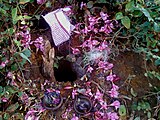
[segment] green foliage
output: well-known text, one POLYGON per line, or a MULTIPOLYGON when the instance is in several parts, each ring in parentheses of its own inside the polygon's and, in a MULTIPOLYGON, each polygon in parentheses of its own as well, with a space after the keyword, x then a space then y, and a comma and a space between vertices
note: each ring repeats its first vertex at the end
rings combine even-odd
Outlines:
POLYGON ((124 105, 120 105, 119 111, 118 111, 120 116, 126 116, 126 107, 124 105))
POLYGON ((3 104, 5 105, 5 109, 2 110, 1 115, 2 119, 7 120, 14 116, 15 119, 22 119, 24 118, 23 113, 19 113, 18 109, 23 106, 17 101, 15 101, 15 97, 19 97, 16 99, 21 99, 19 98, 23 96, 17 96, 21 91, 23 94, 22 88, 18 87, 18 84, 15 83, 19 80, 19 85, 22 81, 22 77, 17 80, 17 75, 21 77, 21 74, 16 72, 21 71, 22 71, 24 63, 25 65, 27 61, 31 63, 32 62, 28 59, 31 55, 31 50, 22 46, 21 42, 21 38, 17 37, 16 36, 17 33, 21 32, 19 27, 23 24, 27 24, 27 21, 31 19, 31 17, 25 14, 22 14, 22 12, 25 8, 23 5, 34 1, 26 0, 20 0, 19 2, 16 0, 0 0, 0 25, 1 29, 0 36, 1 36, 0 41, 0 65, 1 63, 0 70, 0 76, 3 76, 0 80, 0 85, 1 83, 0 90, 0 105, 3 104), (1 66, 3 62, 4 66, 1 66))
POLYGON ((145 1, 141 1, 135 0, 137 1, 131 0, 129 1, 125 0, 127 1, 120 2, 122 7, 124 8, 120 11, 116 13, 115 18, 117 20, 121 20, 122 25, 126 28, 123 28, 121 34, 123 36, 130 36, 130 38, 132 41, 131 45, 135 52, 142 53, 146 54, 146 60, 153 61, 154 61, 155 66, 159 66, 160 64, 160 57, 158 53, 159 53, 160 40, 159 36, 160 28, 160 24, 159 17, 160 7, 157 3, 156 1, 149 1, 143 2, 145 1))

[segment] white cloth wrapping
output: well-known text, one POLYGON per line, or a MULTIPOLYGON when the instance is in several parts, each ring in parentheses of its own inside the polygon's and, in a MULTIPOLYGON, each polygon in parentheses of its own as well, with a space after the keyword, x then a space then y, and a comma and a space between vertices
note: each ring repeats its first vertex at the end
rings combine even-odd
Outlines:
POLYGON ((65 15, 64 11, 67 12, 64 10, 70 10, 70 8, 66 9, 65 7, 63 12, 63 8, 59 8, 61 9, 58 9, 45 15, 46 16, 42 16, 49 25, 51 29, 52 37, 55 44, 57 46, 66 41, 69 40, 71 33, 75 27, 75 26, 70 23, 69 18, 65 15))

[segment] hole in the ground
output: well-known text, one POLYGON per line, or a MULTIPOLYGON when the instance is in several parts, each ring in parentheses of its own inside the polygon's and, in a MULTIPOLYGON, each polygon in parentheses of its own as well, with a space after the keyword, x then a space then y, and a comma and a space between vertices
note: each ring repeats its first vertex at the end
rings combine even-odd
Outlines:
POLYGON ((58 69, 56 68, 54 68, 54 74, 57 81, 61 82, 65 82, 69 81, 72 82, 76 80, 77 78, 77 73, 73 68, 73 67, 72 63, 66 60, 60 60, 58 64, 60 65, 58 65, 58 69))

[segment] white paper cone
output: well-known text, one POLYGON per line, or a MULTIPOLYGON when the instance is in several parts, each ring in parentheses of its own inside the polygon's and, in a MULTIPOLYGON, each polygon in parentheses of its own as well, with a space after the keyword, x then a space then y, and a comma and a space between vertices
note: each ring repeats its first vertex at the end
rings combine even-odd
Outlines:
POLYGON ((70 22, 67 16, 64 14, 63 9, 60 9, 56 10, 47 14, 48 15, 42 16, 49 25, 51 29, 52 35, 53 40, 56 46, 57 46, 66 41, 69 40, 71 33, 71 31, 75 28, 70 22))

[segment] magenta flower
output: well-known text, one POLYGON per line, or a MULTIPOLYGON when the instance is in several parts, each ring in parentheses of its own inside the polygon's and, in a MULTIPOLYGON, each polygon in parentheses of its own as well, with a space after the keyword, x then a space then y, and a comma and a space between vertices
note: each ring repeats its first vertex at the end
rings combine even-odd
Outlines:
POLYGON ((70 48, 72 49, 72 53, 75 55, 76 55, 80 54, 80 50, 77 48, 70 48))
POLYGON ((107 67, 105 67, 105 70, 109 70, 113 68, 113 64, 112 63, 108 63, 107 67))
POLYGON ((116 98, 117 98, 119 94, 117 90, 113 88, 109 91, 111 97, 116 98))
POLYGON ((113 83, 112 84, 112 88, 116 90, 120 89, 119 88, 118 86, 113 83))
POLYGON ((40 116, 38 117, 37 118, 36 113, 38 113, 38 111, 31 109, 30 109, 25 116, 25 120, 38 120, 40 116))
POLYGON ((88 66, 87 71, 87 72, 92 73, 92 72, 94 69, 90 66, 88 66))
POLYGON ((108 106, 106 102, 105 101, 101 101, 103 102, 100 102, 101 106, 101 108, 107 110, 108 106))
POLYGON ((8 102, 8 98, 4 97, 2 97, 1 100, 3 102, 8 102))
POLYGON ((91 43, 92 41, 92 45, 96 46, 97 45, 100 43, 96 40, 92 40, 91 43))
POLYGON ((73 89, 72 94, 72 99, 75 99, 75 97, 78 93, 77 94, 77 90, 73 89))
POLYGON ((29 103, 29 99, 28 95, 24 92, 20 98, 20 99, 23 103, 28 105, 29 103))
POLYGON ((92 95, 91 89, 87 89, 85 93, 85 95, 93 96, 93 93, 92 95))
POLYGON ((94 97, 96 97, 94 98, 101 102, 102 100, 103 102, 103 95, 99 90, 98 88, 97 91, 94 97))
POLYGON ((100 15, 103 20, 106 21, 109 16, 108 15, 108 14, 103 13, 105 12, 100 12, 100 15))
POLYGON ((111 105, 110 103, 110 106, 114 106, 116 110, 120 107, 120 102, 118 100, 114 101, 111 105))
POLYGON ((99 61, 98 66, 99 69, 105 69, 107 64, 109 63, 104 61, 99 61))
POLYGON ((10 60, 5 60, 7 61, 2 62, 0 65, 3 69, 9 61, 10 60))
POLYGON ((113 82, 113 81, 116 76, 114 73, 112 76, 112 72, 110 75, 106 77, 106 80, 109 81, 113 82))
POLYGON ((17 36, 21 36, 22 37, 21 42, 22 46, 26 47, 24 48, 29 48, 31 40, 31 36, 29 30, 24 31, 26 32, 20 32, 15 35, 17 36))
POLYGON ((100 51, 107 49, 110 51, 109 47, 108 46, 107 42, 103 41, 105 42, 102 42, 100 46, 98 47, 100 51))
POLYGON ((110 120, 118 120, 119 119, 119 115, 118 117, 117 113, 113 112, 109 112, 108 114, 107 112, 108 118, 110 120))
POLYGON ((37 4, 42 4, 46 2, 46 0, 37 0, 37 4))
POLYGON ((71 120, 78 120, 80 119, 76 116, 75 115, 74 113, 73 116, 71 120))
POLYGON ((44 45, 43 41, 44 43, 43 37, 38 37, 37 39, 29 43, 32 44, 37 48, 37 52, 39 50, 42 52, 44 52, 44 45))
POLYGON ((81 2, 80 7, 81 11, 82 9, 82 8, 86 6, 86 3, 81 2))

